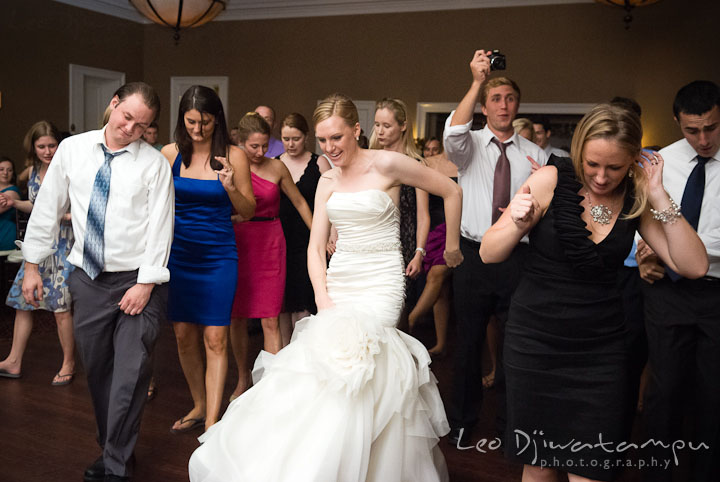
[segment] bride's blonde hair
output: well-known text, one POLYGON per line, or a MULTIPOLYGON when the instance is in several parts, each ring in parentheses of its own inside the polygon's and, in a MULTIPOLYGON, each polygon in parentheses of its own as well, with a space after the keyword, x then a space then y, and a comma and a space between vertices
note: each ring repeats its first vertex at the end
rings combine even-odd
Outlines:
POLYGON ((334 93, 322 100, 317 106, 313 115, 313 123, 315 125, 335 115, 339 116, 345 121, 347 125, 353 128, 359 123, 359 118, 357 109, 355 105, 349 97, 340 93, 334 93))

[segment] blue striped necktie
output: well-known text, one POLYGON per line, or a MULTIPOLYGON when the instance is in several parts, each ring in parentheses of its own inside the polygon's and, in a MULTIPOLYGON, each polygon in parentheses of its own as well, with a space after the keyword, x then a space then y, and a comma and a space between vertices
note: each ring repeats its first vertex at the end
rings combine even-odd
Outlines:
MULTIPOLYGON (((691 172, 687 180, 681 203, 681 210, 682 214, 690 225, 697 231, 698 227, 705 186, 706 175, 705 174, 705 165, 712 158, 697 156, 697 163, 691 172)), ((682 277, 666 266, 666 272, 672 281, 677 281, 682 277)))
POLYGON ((105 146, 101 144, 105 157, 105 161, 98 171, 96 175, 89 203, 83 252, 83 269, 91 279, 95 279, 104 269, 104 232, 106 211, 110 187, 111 171, 111 162, 113 158, 128 151, 124 150, 113 153, 107 150, 105 146))

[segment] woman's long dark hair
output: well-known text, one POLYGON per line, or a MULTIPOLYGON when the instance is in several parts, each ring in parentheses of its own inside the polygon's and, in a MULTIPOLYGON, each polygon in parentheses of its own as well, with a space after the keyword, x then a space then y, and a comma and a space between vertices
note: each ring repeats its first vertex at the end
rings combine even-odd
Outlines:
POLYGON ((209 114, 214 116, 216 122, 211 143, 211 155, 210 164, 212 169, 219 170, 223 168, 220 162, 215 160, 215 156, 228 157, 228 151, 230 144, 230 138, 226 123, 224 111, 221 100, 213 89, 199 85, 193 85, 183 95, 180 102, 178 116, 174 137, 185 167, 189 167, 193 151, 192 140, 187 131, 184 120, 185 113, 194 109, 203 114, 209 114))

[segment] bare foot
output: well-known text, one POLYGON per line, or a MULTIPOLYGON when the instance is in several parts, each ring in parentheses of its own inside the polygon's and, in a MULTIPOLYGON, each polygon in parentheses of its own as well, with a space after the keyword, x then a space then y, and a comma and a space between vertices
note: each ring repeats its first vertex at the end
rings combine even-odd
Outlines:
POLYGON ((75 366, 74 362, 72 363, 67 363, 62 365, 59 371, 59 373, 66 374, 71 373, 75 374, 75 366))
POLYGON ((0 373, 5 374, 5 376, 13 377, 17 377, 21 375, 21 363, 18 362, 14 363, 5 358, 0 364, 0 373))
POLYGON ((194 409, 182 418, 176 421, 173 425, 171 429, 171 433, 181 433, 185 432, 201 427, 205 427, 205 416, 198 410, 194 409))
POLYGON ((63 372, 58 372, 54 377, 51 383, 52 386, 64 386, 70 384, 74 379, 74 373, 72 372, 67 373, 63 372))

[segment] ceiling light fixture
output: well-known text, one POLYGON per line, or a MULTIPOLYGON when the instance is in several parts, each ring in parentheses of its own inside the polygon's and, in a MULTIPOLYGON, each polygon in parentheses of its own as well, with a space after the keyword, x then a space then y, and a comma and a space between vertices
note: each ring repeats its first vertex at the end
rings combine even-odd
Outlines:
POLYGON ((631 14, 632 10, 636 7, 640 7, 649 5, 657 2, 659 0, 595 0, 599 3, 623 8, 625 10, 626 14, 623 19, 625 23, 625 30, 629 29, 633 18, 631 14))
POLYGON ((155 23, 172 28, 175 32, 173 37, 177 46, 180 36, 180 29, 198 27, 212 20, 226 8, 226 0, 129 0, 132 5, 143 15, 155 23))

